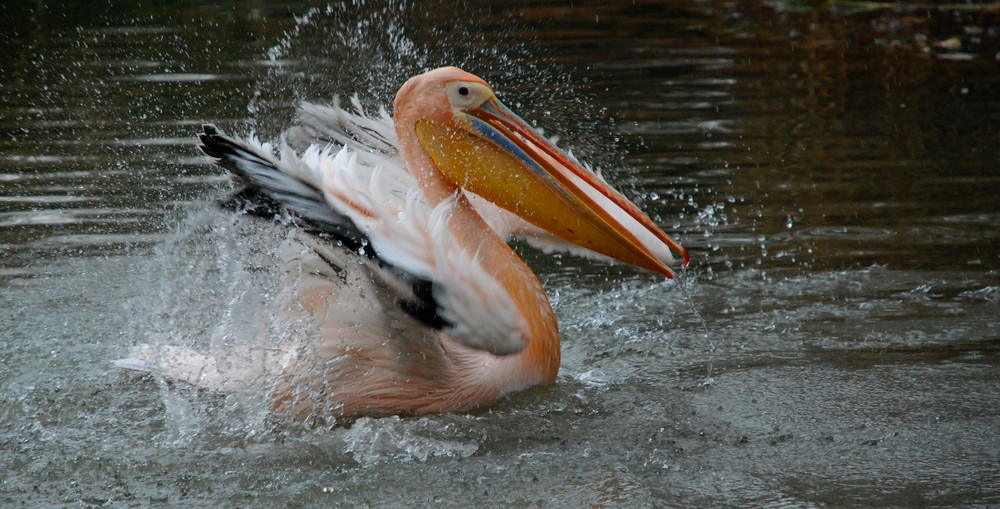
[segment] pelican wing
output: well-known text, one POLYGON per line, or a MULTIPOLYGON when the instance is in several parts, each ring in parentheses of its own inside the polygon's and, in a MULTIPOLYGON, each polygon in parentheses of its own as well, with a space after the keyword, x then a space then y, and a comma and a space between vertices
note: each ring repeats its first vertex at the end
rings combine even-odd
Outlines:
POLYGON ((324 146, 311 145, 300 155, 283 142, 276 157, 272 148, 253 139, 242 141, 229 137, 213 126, 206 126, 201 138, 203 151, 272 200, 298 215, 331 239, 365 256, 384 285, 396 292, 398 307, 429 327, 442 329, 449 337, 467 346, 500 355, 510 354, 521 350, 526 344, 527 328, 506 291, 478 261, 475 253, 455 247, 448 221, 458 196, 433 207, 427 205, 413 179, 395 153, 356 150, 352 144, 359 143, 343 133, 324 146))
POLYGON ((350 148, 360 153, 373 152, 385 157, 397 156, 398 139, 394 129, 392 119, 384 108, 380 108, 378 114, 374 116, 367 114, 356 95, 351 99, 355 114, 340 107, 339 98, 335 99, 333 106, 326 106, 303 102, 298 112, 298 124, 287 131, 284 135, 291 145, 301 150, 313 145, 336 145, 350 148))

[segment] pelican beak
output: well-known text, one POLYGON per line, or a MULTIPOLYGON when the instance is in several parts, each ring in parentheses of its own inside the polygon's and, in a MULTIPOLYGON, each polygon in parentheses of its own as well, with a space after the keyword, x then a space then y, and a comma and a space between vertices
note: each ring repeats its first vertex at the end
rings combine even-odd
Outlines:
POLYGON ((456 112, 451 126, 427 121, 418 122, 416 129, 421 144, 441 171, 456 184, 520 216, 532 224, 568 241, 602 254, 672 278, 673 251, 683 255, 685 267, 690 259, 687 251, 658 227, 631 202, 547 140, 493 96, 474 109, 456 112))

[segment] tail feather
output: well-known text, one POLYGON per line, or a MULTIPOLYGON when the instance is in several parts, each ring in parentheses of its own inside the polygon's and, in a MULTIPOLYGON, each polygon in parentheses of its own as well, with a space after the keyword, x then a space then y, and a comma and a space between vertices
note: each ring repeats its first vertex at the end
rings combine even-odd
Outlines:
POLYGON ((224 390, 226 378, 219 370, 213 357, 200 354, 192 350, 181 347, 171 346, 156 346, 148 344, 139 344, 129 353, 129 357, 114 360, 113 364, 119 368, 142 372, 146 372, 213 390, 224 390))
POLYGON ((261 387, 273 376, 282 374, 296 361, 298 353, 297 345, 292 343, 270 348, 248 347, 228 352, 226 357, 220 360, 211 355, 206 355, 185 347, 169 345, 140 344, 131 350, 128 357, 112 361, 117 368, 150 373, 154 375, 183 382, 214 391, 243 392, 261 387))

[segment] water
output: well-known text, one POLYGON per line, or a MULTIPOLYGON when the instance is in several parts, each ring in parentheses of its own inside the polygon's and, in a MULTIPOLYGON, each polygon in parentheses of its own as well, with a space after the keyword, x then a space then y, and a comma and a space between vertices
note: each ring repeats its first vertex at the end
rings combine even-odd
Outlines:
POLYGON ((336 6, 306 1, 270 5, 204 1, 169 12, 139 5, 46 7, 33 4, 0 7, 6 31, 0 40, 0 328, 0 504, 34 506, 563 506, 703 507, 734 506, 992 506, 1000 504, 1000 252, 997 247, 1000 218, 1000 16, 992 12, 710 2, 592 3, 571 8, 555 3, 435 4, 336 6), (529 391, 467 414, 361 420, 342 426, 307 429, 267 414, 262 405, 116 370, 109 364, 137 343, 164 340, 207 346, 220 327, 231 326, 249 289, 264 297, 273 291, 269 255, 281 231, 237 220, 212 205, 230 186, 193 148, 193 135, 206 120, 231 130, 273 136, 287 123, 297 99, 322 100, 356 92, 366 105, 384 104, 404 78, 426 67, 456 63, 492 82, 507 103, 605 171, 693 253, 680 287, 634 269, 520 250, 545 283, 562 327, 564 361, 558 385, 529 391))

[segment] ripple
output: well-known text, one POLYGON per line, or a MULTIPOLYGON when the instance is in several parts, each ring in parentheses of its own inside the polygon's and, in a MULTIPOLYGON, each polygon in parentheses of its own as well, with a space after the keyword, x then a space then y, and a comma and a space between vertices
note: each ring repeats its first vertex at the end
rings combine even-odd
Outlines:
POLYGON ((186 73, 152 73, 119 78, 124 81, 132 81, 162 83, 194 82, 215 81, 229 81, 246 79, 242 76, 237 74, 186 73))
POLYGON ((737 84, 737 80, 733 78, 697 78, 693 79, 673 79, 664 81, 663 84, 670 86, 720 86, 733 86, 737 84))
POLYGON ((895 235, 894 230, 883 228, 877 228, 850 226, 818 226, 820 227, 803 228, 791 234, 795 236, 809 238, 833 239, 846 240, 863 240, 886 239, 895 235))
POLYGON ((61 195, 38 195, 34 196, 0 196, 0 203, 71 203, 100 200, 98 198, 92 197, 61 195))
MULTIPOLYGON (((8 154, 2 156, 2 159, 14 163, 45 164, 59 164, 71 162, 90 161, 97 159, 95 156, 79 155, 52 155, 48 154, 44 155, 8 154)), ((10 177, 10 174, 0 174, 0 181, 4 181, 5 179, 10 177)))
POLYGON ((639 70, 662 69, 685 68, 720 69, 730 67, 735 64, 732 59, 724 58, 670 58, 662 59, 652 58, 650 59, 637 59, 623 60, 612 62, 600 62, 595 64, 594 67, 603 69, 614 70, 639 70))
POLYGON ((156 35, 180 32, 180 28, 165 26, 108 26, 110 27, 92 28, 85 30, 88 32, 102 34, 133 35, 137 35, 141 34, 148 35, 156 35))
POLYGON ((624 134, 692 134, 719 133, 730 134, 736 132, 734 125, 736 121, 728 120, 690 119, 686 120, 676 120, 636 121, 626 125, 619 126, 618 131, 624 134))
POLYGON ((994 213, 980 213, 976 214, 960 214, 944 216, 937 218, 938 221, 947 223, 970 224, 979 224, 994 225, 1000 223, 1000 214, 994 213))
POLYGON ((161 234, 71 234, 67 235, 57 235, 48 237, 40 240, 34 243, 35 246, 43 248, 64 247, 71 246, 75 247, 121 245, 130 245, 151 244, 162 241, 165 237, 161 234))
POLYGON ((143 147, 141 146, 175 146, 194 145, 193 137, 160 137, 158 138, 146 138, 124 139, 117 139, 111 140, 107 143, 114 145, 131 146, 143 147))
POLYGON ((962 292, 959 296, 974 300, 978 300, 996 303, 1000 301, 1000 286, 989 286, 976 290, 962 292))
MULTIPOLYGON (((84 224, 114 224, 135 223, 140 221, 140 216, 145 216, 155 212, 151 210, 132 209, 83 208, 75 209, 49 209, 26 211, 0 212, 0 227, 51 225, 84 224)), ((90 198, 95 201, 100 198, 90 198)))
MULTIPOLYGON (((231 182, 232 178, 227 175, 220 173, 219 174, 195 176, 178 176, 172 179, 175 182, 185 184, 212 184, 226 182, 231 182)), ((199 158, 197 162, 203 162, 203 160, 199 158)))

